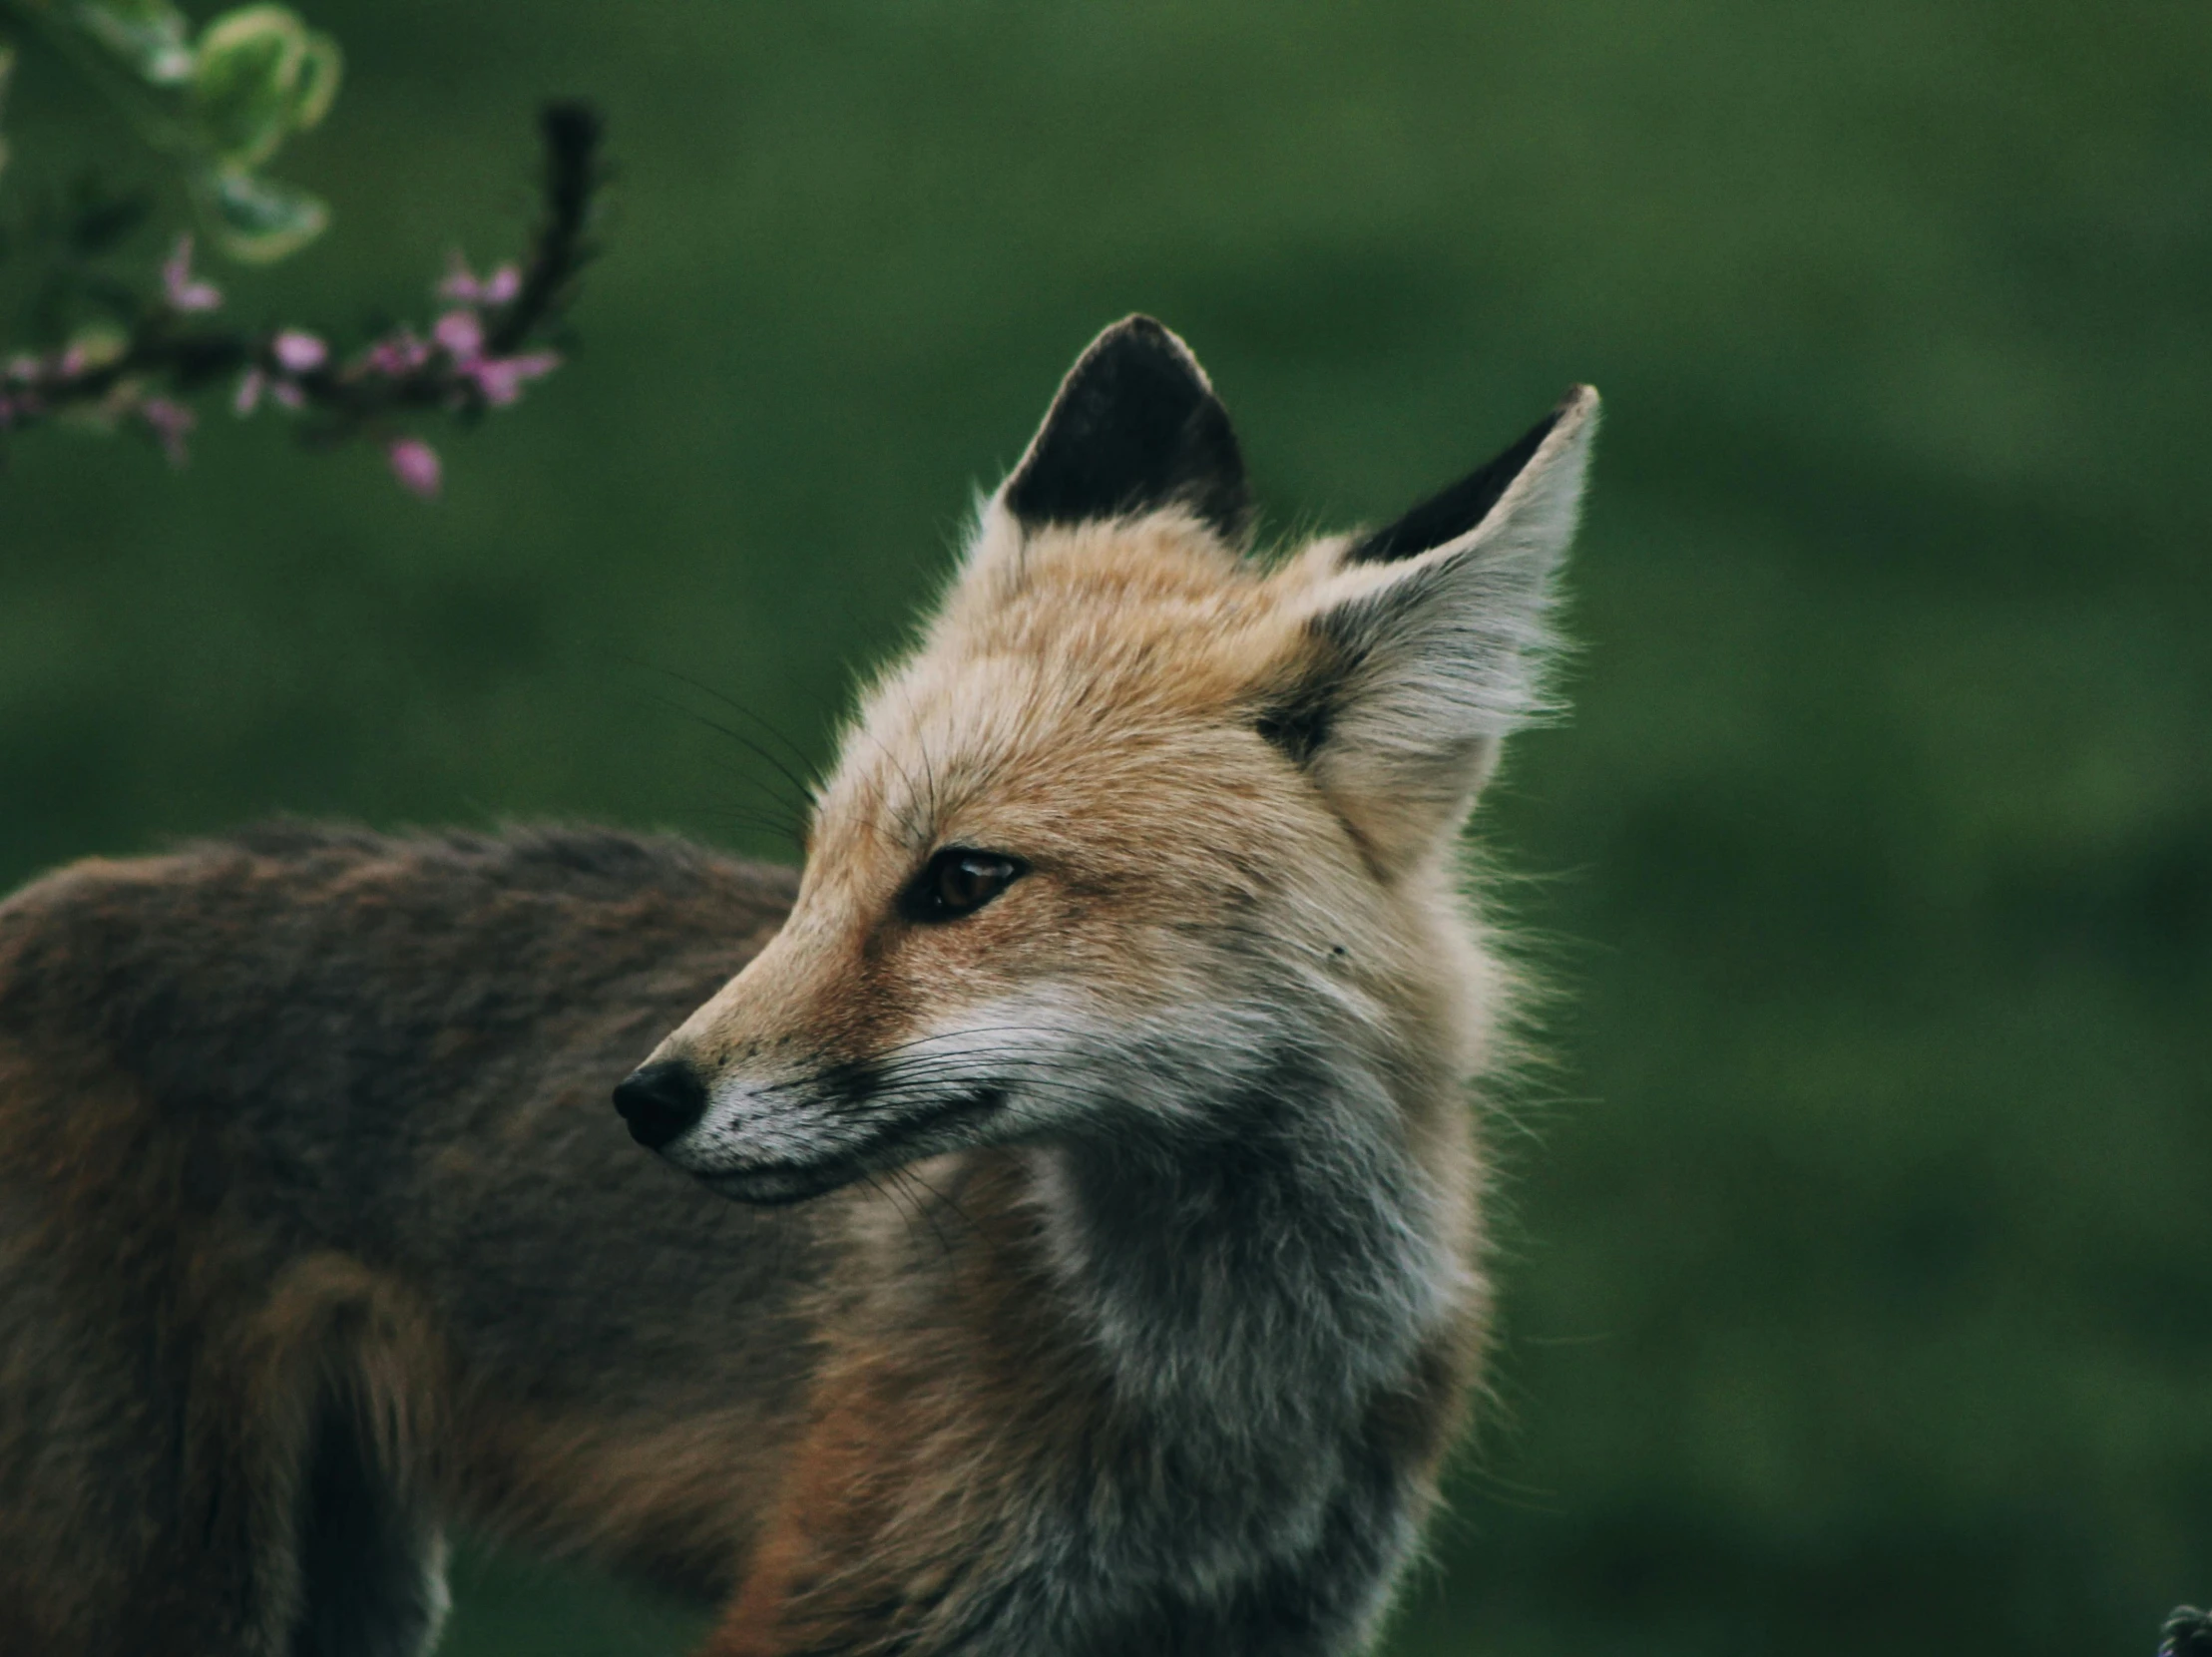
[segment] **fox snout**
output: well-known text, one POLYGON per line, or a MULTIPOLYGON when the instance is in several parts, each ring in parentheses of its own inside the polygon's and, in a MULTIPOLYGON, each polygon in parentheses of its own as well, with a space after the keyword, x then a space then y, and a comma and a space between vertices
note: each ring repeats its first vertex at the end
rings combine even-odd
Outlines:
POLYGON ((625 1121, 635 1141, 649 1149, 659 1150, 696 1123, 708 1104, 708 1089, 693 1067, 683 1059, 649 1062, 631 1074, 614 1091, 614 1105, 625 1121))
POLYGON ((881 1169, 978 1141, 1007 1103, 1007 1092, 956 1067, 954 1075, 912 1076, 897 1062, 846 1061, 799 1068, 774 1078, 723 1071, 708 1076, 692 1058, 656 1058, 631 1075, 615 1089, 615 1104, 636 1139, 727 1197, 772 1205, 813 1197, 881 1169))

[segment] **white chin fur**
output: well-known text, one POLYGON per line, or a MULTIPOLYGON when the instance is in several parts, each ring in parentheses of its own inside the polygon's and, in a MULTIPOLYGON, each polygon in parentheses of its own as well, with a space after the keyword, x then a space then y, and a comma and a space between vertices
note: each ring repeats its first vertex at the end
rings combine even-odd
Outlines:
POLYGON ((712 1086, 706 1110, 693 1126, 662 1148, 661 1154, 679 1167, 702 1176, 765 1165, 810 1162, 845 1153, 848 1147, 839 1142, 853 1137, 849 1125, 837 1122, 794 1080, 781 1085, 763 1084, 742 1078, 723 1077, 712 1086))

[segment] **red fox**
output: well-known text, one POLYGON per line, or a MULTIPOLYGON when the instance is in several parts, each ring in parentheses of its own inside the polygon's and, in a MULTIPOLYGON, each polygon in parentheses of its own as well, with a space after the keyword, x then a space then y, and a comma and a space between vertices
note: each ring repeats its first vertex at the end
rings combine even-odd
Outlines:
POLYGON ((1495 461, 1382 530, 1256 558, 1237 441, 1204 373, 1174 334, 1133 316, 1089 347, 975 532, 918 649, 870 688, 814 805, 802 875, 667 840, 572 829, 402 837, 292 825, 57 872, 0 905, 0 1652, 27 1657, 418 1657, 438 1636, 449 1523, 719 1602, 706 1657, 1350 1654, 1369 1645, 1421 1527, 1484 1353, 1484 1171, 1467 1090, 1497 1069, 1513 984, 1459 890, 1458 833, 1507 733, 1545 707, 1554 572, 1571 536, 1598 400, 1582 387, 1495 461))

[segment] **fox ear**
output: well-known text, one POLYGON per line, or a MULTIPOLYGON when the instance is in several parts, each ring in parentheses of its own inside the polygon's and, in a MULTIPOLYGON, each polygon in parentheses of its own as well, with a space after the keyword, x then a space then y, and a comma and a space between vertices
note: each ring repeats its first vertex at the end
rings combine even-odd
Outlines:
POLYGON ((1070 371, 1030 448, 1001 491, 1000 500, 1024 529, 1084 522, 1181 505, 1231 542, 1241 542, 1249 521, 1249 503, 1239 450, 1228 419, 1199 364, 1180 339, 1149 316, 1133 315, 1103 331, 1070 371))
POLYGON ((1579 386, 1539 426, 1490 464, 1354 547, 1307 617, 1299 661, 1258 722, 1262 733, 1307 767, 1383 868, 1396 870, 1418 862, 1455 829, 1494 765, 1503 736, 1546 710, 1545 667, 1555 643, 1548 624, 1554 576, 1573 534, 1598 404, 1594 390, 1579 386))

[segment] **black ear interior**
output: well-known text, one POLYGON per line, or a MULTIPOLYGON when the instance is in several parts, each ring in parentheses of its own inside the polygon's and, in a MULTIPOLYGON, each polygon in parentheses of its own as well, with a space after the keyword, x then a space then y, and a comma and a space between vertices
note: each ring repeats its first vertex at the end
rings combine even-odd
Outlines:
POLYGON ((1004 499, 1017 518, 1027 525, 1071 524, 1181 505, 1228 539, 1241 541, 1251 513, 1241 458, 1229 420, 1197 362, 1176 336, 1150 317, 1132 316, 1103 332, 1070 372, 1028 453, 1007 485, 1004 499))
POLYGON ((1412 509, 1400 519, 1362 540, 1346 556, 1345 563, 1391 562, 1412 558, 1456 539, 1480 525, 1527 466, 1561 417, 1563 409, 1554 410, 1500 455, 1459 482, 1412 509))

